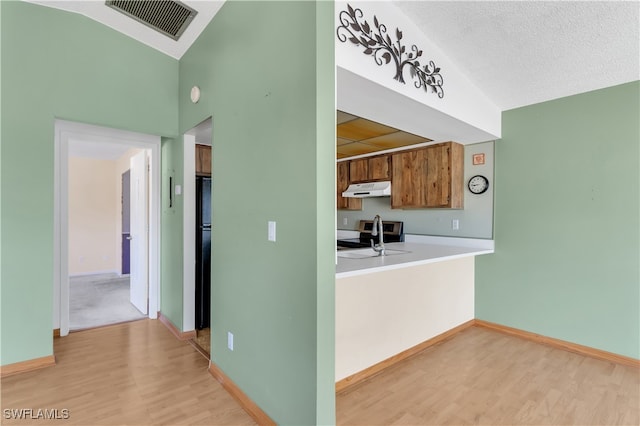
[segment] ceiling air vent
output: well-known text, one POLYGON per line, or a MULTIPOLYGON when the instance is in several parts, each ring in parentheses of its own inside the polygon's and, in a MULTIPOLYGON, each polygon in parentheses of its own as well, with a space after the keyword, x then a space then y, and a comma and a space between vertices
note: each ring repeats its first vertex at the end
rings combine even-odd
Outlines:
POLYGON ((178 1, 170 0, 107 0, 106 5, 140 22, 173 39, 178 40, 187 27, 197 14, 197 11, 178 1))

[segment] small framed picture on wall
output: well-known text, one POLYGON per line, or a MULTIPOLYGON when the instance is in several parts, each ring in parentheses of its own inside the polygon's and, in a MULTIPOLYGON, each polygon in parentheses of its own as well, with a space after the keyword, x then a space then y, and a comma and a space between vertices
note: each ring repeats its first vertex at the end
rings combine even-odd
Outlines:
POLYGON ((473 166, 474 165, 484 165, 485 163, 485 154, 483 153, 479 153, 477 154, 473 154, 472 159, 473 166))

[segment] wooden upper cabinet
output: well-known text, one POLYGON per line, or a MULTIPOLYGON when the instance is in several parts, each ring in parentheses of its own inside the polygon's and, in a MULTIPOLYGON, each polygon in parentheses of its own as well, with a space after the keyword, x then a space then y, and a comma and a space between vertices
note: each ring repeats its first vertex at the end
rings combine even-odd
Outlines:
POLYGON ((349 179, 350 183, 355 183, 364 182, 368 180, 368 159, 366 158, 361 159, 353 160, 349 162, 349 179))
POLYGON ((389 180, 391 175, 391 169, 390 164, 391 158, 388 154, 379 156, 364 158, 350 161, 349 174, 351 184, 352 183, 356 183, 374 181, 380 181, 389 180))
POLYGON ((392 154, 392 193, 391 200, 392 208, 463 208, 463 193, 464 146, 453 142, 446 142, 417 149, 399 152, 392 154))
POLYGON ((337 162, 337 210, 362 210, 362 199, 354 198, 348 198, 342 197, 342 193, 347 189, 350 183, 349 179, 350 169, 350 161, 337 162))
POLYGON ((212 165, 211 146, 203 145, 196 144, 195 155, 195 165, 196 175, 201 176, 211 176, 212 170, 212 165))
POLYGON ((374 181, 377 180, 389 180, 391 177, 391 166, 390 168, 391 157, 388 155, 384 155, 382 156, 370 157, 368 163, 369 179, 374 181))
POLYGON ((426 199, 425 192, 427 163, 426 156, 426 151, 422 149, 406 151, 392 154, 392 179, 391 202, 392 208, 417 208, 426 206, 426 199))

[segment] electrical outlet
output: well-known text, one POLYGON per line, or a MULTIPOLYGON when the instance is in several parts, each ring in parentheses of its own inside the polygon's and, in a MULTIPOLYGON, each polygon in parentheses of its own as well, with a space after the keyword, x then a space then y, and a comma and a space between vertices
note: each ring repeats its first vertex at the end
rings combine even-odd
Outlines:
POLYGON ((453 219, 452 222, 452 229, 455 230, 459 230, 459 220, 457 219, 453 219))
POLYGON ((344 226, 348 225, 348 219, 349 218, 345 217, 343 219, 343 225, 346 225, 344 226))
POLYGON ((233 334, 234 333, 228 332, 228 349, 232 351, 234 350, 234 338, 233 334))

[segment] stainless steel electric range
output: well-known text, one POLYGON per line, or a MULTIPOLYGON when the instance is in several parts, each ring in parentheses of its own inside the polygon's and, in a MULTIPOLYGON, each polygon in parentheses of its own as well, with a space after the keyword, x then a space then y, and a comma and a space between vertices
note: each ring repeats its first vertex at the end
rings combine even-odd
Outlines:
MULTIPOLYGON (((370 247, 372 238, 377 243, 379 237, 373 237, 371 233, 373 229, 373 220, 360 220, 358 230, 360 233, 358 238, 342 239, 337 239, 337 249, 341 250, 368 247, 370 247)), ((395 221, 383 221, 383 237, 385 243, 398 242, 404 242, 403 222, 395 221)))

